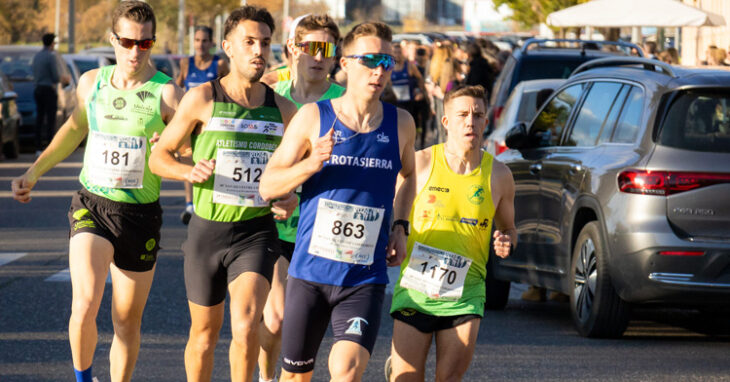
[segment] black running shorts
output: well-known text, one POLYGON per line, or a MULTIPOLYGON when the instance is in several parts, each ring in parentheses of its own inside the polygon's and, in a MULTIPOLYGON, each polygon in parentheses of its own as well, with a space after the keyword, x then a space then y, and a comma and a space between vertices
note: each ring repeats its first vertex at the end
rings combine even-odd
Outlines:
POLYGON ((146 204, 138 204, 118 202, 90 193, 85 188, 74 194, 68 214, 70 229, 70 238, 79 233, 91 233, 102 237, 110 241, 114 249, 114 264, 120 269, 129 271, 142 272, 151 270, 155 263, 159 249, 160 233, 162 222, 162 211, 158 201, 146 204))
POLYGON ((385 292, 385 284, 365 284, 352 287, 344 287, 319 284, 295 278, 290 276, 287 283, 285 308, 282 332, 282 366, 286 371, 294 373, 305 373, 313 370, 317 352, 328 325, 331 320, 335 341, 347 340, 361 345, 371 354, 375 344, 381 320, 381 313, 385 292))
POLYGON ((282 240, 279 240, 280 246, 281 246, 282 254, 281 254, 290 264, 292 258, 295 246, 295 243, 290 242, 282 240))
POLYGON ((218 222, 205 219, 193 214, 188 226, 188 236, 182 247, 184 254, 184 274, 188 300, 201 306, 214 306, 225 300, 228 285, 244 272, 254 272, 262 275, 271 283, 274 265, 281 252, 278 241, 278 232, 271 214, 239 222, 218 222))
POLYGON ((420 312, 413 309, 407 308, 391 313, 392 318, 409 325, 424 333, 432 333, 456 327, 473 319, 481 319, 482 317, 476 314, 469 314, 450 316, 436 316, 420 312))

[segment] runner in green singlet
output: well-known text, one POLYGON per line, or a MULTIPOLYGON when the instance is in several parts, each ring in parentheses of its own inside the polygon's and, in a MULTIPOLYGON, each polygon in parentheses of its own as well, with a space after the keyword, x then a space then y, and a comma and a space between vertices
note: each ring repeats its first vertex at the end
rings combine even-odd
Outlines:
MULTIPOLYGON (((300 109, 303 104, 340 97, 346 89, 328 80, 328 75, 335 63, 336 42, 340 39, 339 30, 335 21, 327 15, 308 15, 299 20, 292 36, 287 42, 287 47, 291 60, 292 79, 277 82, 274 89, 277 93, 290 100, 300 109)), ((286 283, 288 268, 294 248, 299 217, 298 205, 292 216, 285 221, 276 222, 283 252, 283 256, 277 261, 272 285, 265 308, 260 332, 261 348, 258 361, 260 382, 275 381, 275 369, 281 346, 281 324, 283 320, 286 283)))
POLYGON ((91 368, 97 341, 96 317, 103 295, 107 274, 111 271, 113 296, 112 303, 114 334, 110 351, 110 371, 112 381, 130 381, 139 351, 141 318, 152 282, 159 245, 162 217, 159 203, 160 177, 150 172, 148 161, 154 143, 172 117, 183 92, 165 75, 155 69, 150 63, 150 53, 155 41, 156 20, 152 8, 144 2, 131 0, 120 3, 113 11, 111 41, 118 64, 87 72, 80 78, 77 90, 78 107, 57 133, 48 147, 24 175, 11 182, 15 199, 25 203, 31 200, 31 190, 41 176, 71 154, 88 135, 80 181, 83 187, 73 198, 69 213, 70 231, 69 264, 73 295, 69 332, 70 347, 77 381, 92 381, 91 368))
POLYGON ((183 245, 185 281, 191 317, 190 335, 185 352, 185 364, 188 381, 210 380, 213 369, 213 356, 223 319, 226 294, 230 293, 230 303, 232 338, 229 351, 231 381, 248 381, 252 379, 259 347, 258 330, 276 262, 281 253, 274 219, 287 219, 296 206, 296 197, 292 192, 271 205, 263 200, 258 192, 259 180, 270 155, 281 141, 285 126, 296 111, 293 104, 259 81, 266 66, 274 25, 273 18, 264 8, 245 6, 232 12, 225 22, 223 48, 231 61, 231 71, 225 77, 208 82, 188 91, 182 99, 179 111, 161 138, 150 160, 152 171, 162 176, 192 182, 194 213, 188 225, 188 238, 183 245), (174 153, 191 140, 193 166, 175 161, 174 153))

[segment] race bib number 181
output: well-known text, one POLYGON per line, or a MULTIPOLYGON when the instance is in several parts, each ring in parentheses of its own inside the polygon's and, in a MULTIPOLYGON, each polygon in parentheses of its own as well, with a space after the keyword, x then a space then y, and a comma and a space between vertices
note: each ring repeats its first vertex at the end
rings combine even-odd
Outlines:
POLYGON ((146 136, 125 136, 92 131, 85 149, 89 151, 86 158, 87 177, 93 184, 103 187, 127 189, 135 189, 142 188, 145 168, 146 144, 146 136))

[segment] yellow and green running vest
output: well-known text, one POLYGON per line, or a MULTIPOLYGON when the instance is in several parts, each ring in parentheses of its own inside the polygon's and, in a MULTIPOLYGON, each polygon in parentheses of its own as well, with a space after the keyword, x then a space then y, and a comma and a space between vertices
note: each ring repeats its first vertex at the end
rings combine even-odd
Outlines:
POLYGON ((261 198, 258 189, 260 178, 271 154, 278 146, 283 136, 284 128, 282 117, 276 104, 274 90, 263 84, 266 90, 264 105, 254 108, 247 108, 238 104, 225 93, 218 79, 211 81, 214 103, 212 115, 202 132, 192 136, 193 159, 196 163, 202 159, 216 159, 214 174, 205 182, 193 184, 193 200, 195 213, 203 219, 222 222, 239 222, 265 215, 270 213, 270 205, 261 198))
POLYGON ((491 177, 493 157, 487 153, 483 153, 480 167, 469 174, 458 174, 451 170, 444 157, 444 144, 432 146, 431 172, 425 184, 415 199, 410 216, 411 232, 408 238, 407 256, 402 265, 398 282, 395 287, 391 308, 391 312, 408 308, 436 316, 449 316, 469 314, 483 315, 485 292, 486 264, 488 259, 492 222, 495 212, 492 196, 491 177))
MULTIPOLYGON (((297 227, 300 214, 299 206, 298 204, 291 217, 285 221, 276 221, 276 223, 279 235, 279 239, 287 242, 294 243, 297 235, 297 227)), ((300 109, 303 105, 292 98, 291 93, 291 89, 293 85, 293 80, 287 79, 276 83, 274 91, 281 96, 286 98, 296 105, 297 109, 300 109)), ((322 95, 318 101, 337 98, 343 95, 345 91, 345 88, 332 82, 327 91, 322 95)))
POLYGON ((133 90, 120 90, 113 87, 110 82, 116 66, 112 65, 100 68, 92 91, 86 103, 89 131, 88 139, 85 150, 84 163, 80 176, 80 182, 90 192, 114 201, 141 204, 154 202, 159 199, 161 178, 149 171, 148 162, 151 147, 149 140, 155 132, 161 134, 165 126, 160 113, 162 89, 172 79, 159 71, 143 85, 133 90))

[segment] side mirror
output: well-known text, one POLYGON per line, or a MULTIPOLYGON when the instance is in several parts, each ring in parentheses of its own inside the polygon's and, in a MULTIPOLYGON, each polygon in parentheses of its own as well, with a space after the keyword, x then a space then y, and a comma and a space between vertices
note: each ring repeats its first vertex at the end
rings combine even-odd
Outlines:
POLYGON ((527 125, 523 122, 518 122, 506 133, 505 138, 505 145, 511 149, 519 149, 525 147, 528 139, 527 130, 527 125))
POLYGON ((5 92, 4 92, 2 97, 2 101, 17 99, 18 95, 13 91, 7 91, 5 92))

